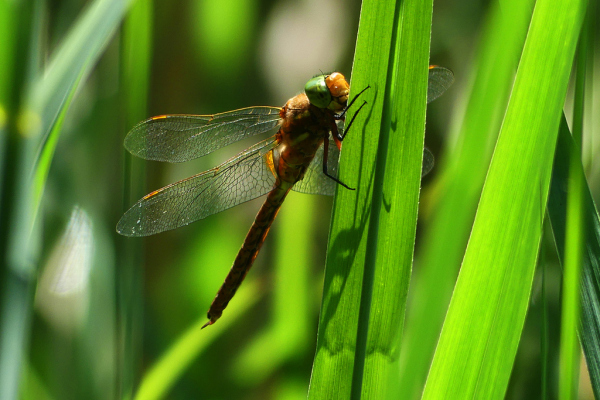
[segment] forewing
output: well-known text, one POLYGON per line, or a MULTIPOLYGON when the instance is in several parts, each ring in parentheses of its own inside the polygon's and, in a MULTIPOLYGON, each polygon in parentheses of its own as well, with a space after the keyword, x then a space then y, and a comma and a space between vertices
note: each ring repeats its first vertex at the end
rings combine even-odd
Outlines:
MULTIPOLYGON (((334 180, 326 176, 323 172, 323 168, 324 146, 320 146, 308 167, 303 179, 293 186, 293 190, 297 192, 310 194, 333 195, 337 184, 334 180)), ((332 138, 329 141, 328 151, 327 170, 329 174, 337 178, 338 174, 338 165, 340 152, 332 138)))
POLYGON ((200 157, 242 139, 268 131, 278 126, 281 120, 279 113, 281 109, 277 107, 252 107, 211 115, 164 115, 151 118, 136 125, 126 136, 124 144, 128 151, 135 155, 144 159, 171 162, 182 162, 200 157))
POLYGON ((452 84, 454 80, 454 76, 452 72, 448 69, 443 67, 435 66, 430 66, 429 69, 428 87, 427 96, 427 104, 441 96, 452 84))
POLYGON ((429 173, 432 169, 434 165, 434 157, 432 153, 426 148, 424 148, 423 157, 422 172, 421 177, 423 177, 429 173))
MULTIPOLYGON (((324 149, 321 145, 315 156, 308 168, 303 179, 293 186, 294 191, 307 194, 334 195, 337 183, 332 179, 323 174, 323 163, 324 149)), ((340 152, 334 142, 331 139, 329 142, 328 173, 337 178, 338 176, 338 165, 340 152)), ((423 177, 431 171, 434 165, 434 155, 425 147, 423 155, 422 173, 420 177, 423 177)))
POLYGON ((167 186, 151 193, 142 198, 125 213, 117 225, 117 231, 126 236, 146 236, 177 228, 266 194, 271 190, 275 182, 275 177, 267 165, 264 155, 276 145, 274 137, 255 145, 215 168, 167 186))

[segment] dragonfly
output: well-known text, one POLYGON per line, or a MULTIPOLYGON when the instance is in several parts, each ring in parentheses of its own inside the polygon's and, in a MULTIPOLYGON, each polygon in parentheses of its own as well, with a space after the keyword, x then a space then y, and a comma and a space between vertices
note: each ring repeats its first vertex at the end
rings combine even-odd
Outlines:
MULTIPOLYGON (((366 102, 361 105, 348 125, 343 129, 346 112, 365 89, 349 103, 349 84, 340 72, 316 76, 308 81, 303 92, 288 100, 283 107, 252 107, 211 115, 160 115, 140 122, 126 136, 124 144, 129 152, 144 159, 176 163, 198 158, 230 144, 255 135, 276 130, 275 135, 252 146, 214 168, 156 190, 143 197, 124 214, 117 225, 117 232, 125 236, 142 237, 178 228, 258 197, 267 195, 237 255, 229 272, 207 312, 208 321, 202 328, 213 324, 219 319, 253 264, 280 208, 290 190, 311 194, 333 195, 338 185, 354 190, 338 179, 338 163, 342 142, 355 117, 366 102)), ((453 73, 444 67, 430 66, 427 99, 428 103, 440 96, 453 82, 453 73)), ((422 170, 422 177, 433 168, 433 155, 425 148, 422 170)))

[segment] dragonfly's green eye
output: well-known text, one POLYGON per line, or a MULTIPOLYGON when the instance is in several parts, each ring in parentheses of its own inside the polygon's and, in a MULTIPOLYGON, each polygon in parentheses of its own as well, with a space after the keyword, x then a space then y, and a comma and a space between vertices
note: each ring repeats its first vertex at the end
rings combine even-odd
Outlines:
POLYGON ((327 108, 332 100, 331 94, 327 86, 325 81, 326 75, 321 75, 316 77, 309 80, 305 86, 305 92, 311 104, 317 107, 322 108, 327 108))

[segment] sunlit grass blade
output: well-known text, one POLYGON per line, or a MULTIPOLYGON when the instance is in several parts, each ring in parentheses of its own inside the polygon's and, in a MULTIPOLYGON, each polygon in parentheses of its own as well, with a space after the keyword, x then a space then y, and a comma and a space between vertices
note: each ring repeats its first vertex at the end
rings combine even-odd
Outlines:
MULTIPOLYGON (((415 274, 411 284, 404 341, 401 356, 401 383, 404 398, 410 399, 417 398, 421 394, 432 357, 472 225, 477 205, 503 115, 533 9, 533 1, 511 0, 491 7, 476 60, 472 67, 472 75, 469 97, 458 136, 458 146, 449 150, 435 167, 440 176, 429 197, 424 193, 425 203, 432 212, 427 222, 425 239, 417 254, 415 274)), ((455 87, 451 94, 457 93, 455 87)))
MULTIPOLYGON (((50 132, 37 161, 36 175, 34 179, 33 204, 38 205, 41 203, 42 196, 54 154, 67 112, 75 94, 79 80, 78 80, 72 88, 50 132)), ((34 206, 33 215, 33 219, 35 220, 39 207, 34 206)))
POLYGON ((366 109, 358 115, 354 123, 354 132, 346 138, 340 160, 340 179, 352 187, 356 187, 358 191, 339 190, 334 201, 334 212, 330 234, 316 353, 312 371, 309 393, 309 399, 317 399, 337 397, 350 398, 355 352, 362 277, 364 265, 366 230, 370 214, 369 210, 373 185, 373 170, 376 156, 379 128, 381 124, 394 20, 395 6, 394 2, 363 1, 355 55, 355 61, 350 89, 355 93, 370 85, 371 89, 363 95, 368 104, 366 109), (351 168, 347 163, 354 160, 358 161, 351 168))
MULTIPOLYGON (((77 83, 85 79, 101 54, 109 39, 113 34, 127 9, 129 1, 113 0, 96 0, 78 19, 56 50, 44 72, 32 83, 26 102, 24 115, 27 119, 25 135, 31 139, 38 148, 38 153, 35 160, 34 180, 36 187, 36 192, 40 193, 43 189, 54 150, 61 129, 55 130, 51 138, 49 135, 61 111, 68 107, 68 101, 72 96, 77 87, 77 83), (43 157, 43 162, 38 162, 39 157, 43 157)), ((39 206, 40 196, 36 196, 36 201, 33 205, 34 214, 39 206)))
POLYGON ((13 1, 3 0, 0 3, 0 37, 6 38, 0 44, 0 108, 2 115, 1 126, 4 127, 7 121, 7 104, 10 100, 11 91, 12 89, 11 84, 15 66, 14 60, 17 43, 14 33, 17 25, 16 15, 17 11, 17 6, 13 1))
POLYGON ((125 123, 127 131, 140 121, 147 118, 147 109, 149 93, 150 70, 152 58, 152 26, 154 12, 152 2, 148 0, 137 0, 132 7, 124 22, 122 37, 123 50, 122 55, 122 75, 125 94, 126 114, 125 123))
MULTIPOLYGON (((18 26, 17 21, 15 17, 17 6, 13 1, 3 0, 0 3, 0 37, 5 38, 0 43, 0 160, 4 160, 5 149, 7 138, 7 132, 8 114, 9 112, 14 80, 14 70, 16 66, 14 61, 16 49, 18 44, 15 30, 18 26)), ((3 161, 0 164, 0 199, 2 195, 3 178, 5 165, 3 161)), ((0 210, 0 219, 4 213, 0 210)))
POLYGON ((150 400, 164 398, 169 391, 200 353, 205 349, 230 326, 246 311, 250 308, 261 298, 259 285, 256 280, 248 280, 240 289, 236 295, 236 301, 227 309, 229 318, 223 318, 219 323, 219 329, 201 329, 207 320, 204 315, 179 338, 149 369, 142 379, 134 400, 150 400))
POLYGON ((129 1, 115 0, 97 0, 91 4, 77 20, 55 51, 48 65, 32 85, 28 96, 27 111, 35 115, 36 123, 30 125, 30 130, 27 134, 34 137, 41 135, 44 140, 71 91, 80 77, 85 78, 101 54, 109 39, 116 29, 129 5, 129 1))
POLYGON ((432 3, 419 1, 389 2, 365 1, 363 5, 351 84, 355 94, 369 84, 372 88, 363 95, 368 104, 358 116, 348 138, 344 143, 341 162, 341 180, 356 188, 356 192, 338 189, 331 231, 317 349, 308 398, 398 398, 398 374, 399 345, 403 323, 405 302, 413 256, 423 145, 432 3))
POLYGON ((584 13, 586 2, 539 0, 536 4, 507 110, 480 200, 471 235, 425 388, 424 399, 471 398, 495 399, 504 397, 526 314, 541 232, 541 228, 559 122, 578 36, 584 13))

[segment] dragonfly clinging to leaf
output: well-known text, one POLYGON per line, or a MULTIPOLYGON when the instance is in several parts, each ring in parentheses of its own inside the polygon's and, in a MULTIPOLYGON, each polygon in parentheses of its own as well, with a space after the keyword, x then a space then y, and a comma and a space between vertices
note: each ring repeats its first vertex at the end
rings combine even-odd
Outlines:
MULTIPOLYGON (((341 144, 352 123, 343 130, 337 127, 358 96, 348 103, 349 85, 342 74, 336 72, 312 78, 305 86, 305 92, 292 98, 282 107, 251 107, 213 115, 160 115, 137 124, 125 137, 125 146, 131 153, 144 159, 172 162, 182 162, 200 157, 245 138, 277 129, 275 135, 252 146, 217 167, 172 184, 152 192, 142 198, 125 213, 117 225, 117 231, 124 236, 146 236, 177 228, 263 195, 267 195, 224 282, 208 310, 208 321, 204 326, 212 325, 218 320, 254 262, 278 211, 290 190, 312 194, 333 195, 338 184, 351 189, 337 178, 341 144)), ((447 69, 433 66, 429 70, 427 103, 440 96, 453 82, 453 73, 447 69)), ((433 155, 425 148, 422 175, 426 174, 433 167, 433 155)))

